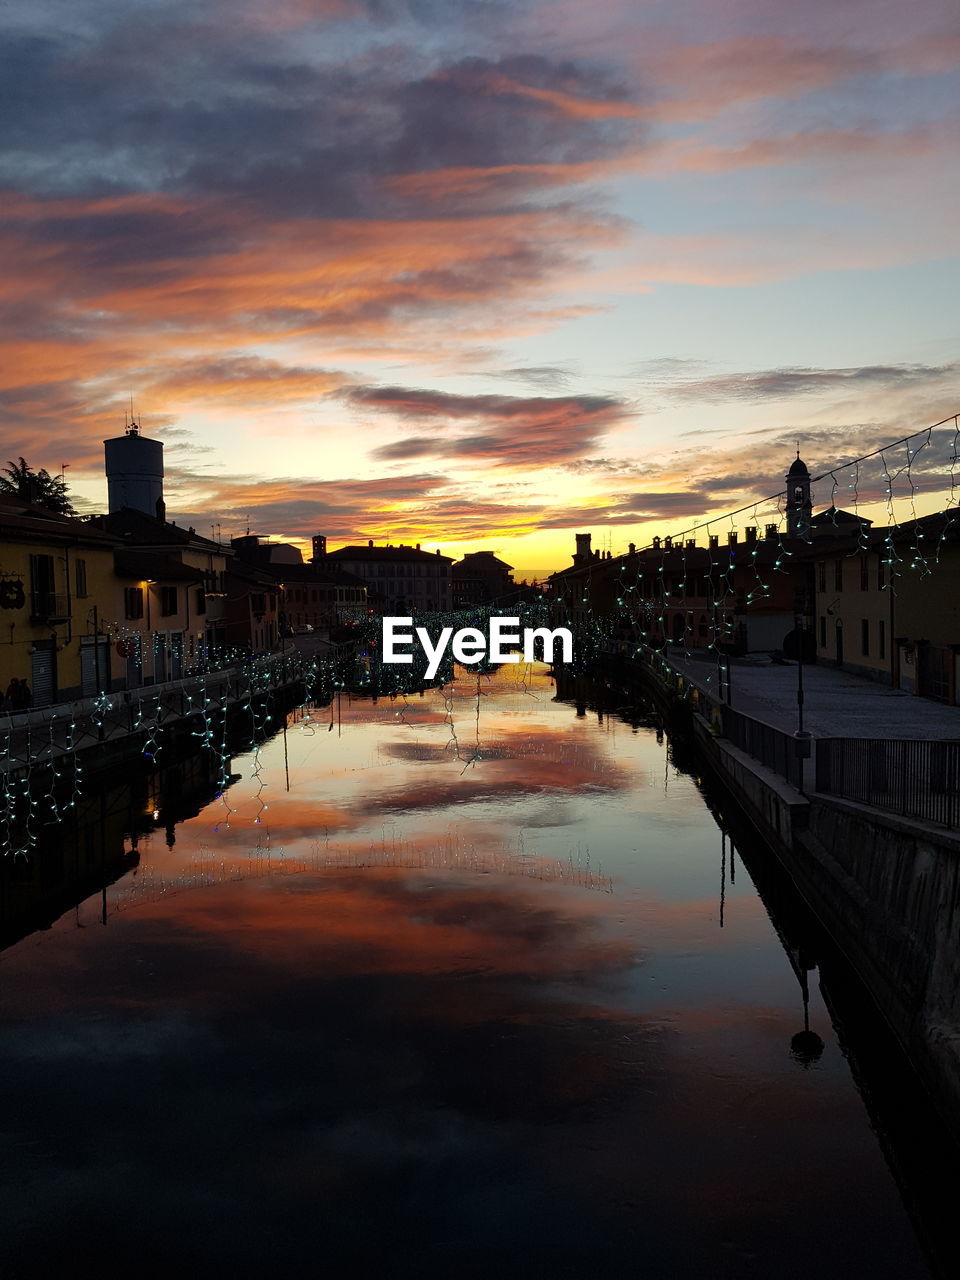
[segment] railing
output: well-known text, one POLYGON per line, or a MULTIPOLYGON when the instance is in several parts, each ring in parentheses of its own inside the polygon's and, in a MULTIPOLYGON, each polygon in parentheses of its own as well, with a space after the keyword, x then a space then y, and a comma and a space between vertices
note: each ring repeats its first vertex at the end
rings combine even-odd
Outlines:
POLYGON ((768 768, 775 772, 799 790, 803 790, 803 760, 798 754, 798 744, 795 736, 724 706, 721 711, 723 730, 723 737, 768 768))
POLYGON ((55 619, 68 619, 70 615, 68 595, 47 591, 33 591, 31 595, 31 618, 39 622, 48 622, 55 619))
POLYGON ((817 791, 952 829, 960 828, 960 741, 936 741, 832 738, 818 740, 816 778, 817 791))
POLYGON ((247 667, 233 667, 134 690, 100 694, 96 697, 0 716, 0 772, 14 771, 69 755, 86 747, 135 735, 145 741, 144 754, 153 755, 151 744, 167 724, 189 717, 198 716, 205 724, 216 711, 256 698, 304 677, 309 665, 292 654, 281 654, 247 667))

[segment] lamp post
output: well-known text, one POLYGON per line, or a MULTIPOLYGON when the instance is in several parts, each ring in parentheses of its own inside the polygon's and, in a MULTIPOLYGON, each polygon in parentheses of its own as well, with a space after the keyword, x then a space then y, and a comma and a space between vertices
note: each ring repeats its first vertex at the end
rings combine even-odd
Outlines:
POLYGON ((796 590, 795 601, 795 633, 797 640, 797 729, 794 735, 798 774, 799 790, 804 793, 804 762, 811 757, 811 735, 804 727, 804 691, 803 678, 805 641, 806 637, 805 618, 807 603, 807 593, 805 588, 801 587, 796 590))

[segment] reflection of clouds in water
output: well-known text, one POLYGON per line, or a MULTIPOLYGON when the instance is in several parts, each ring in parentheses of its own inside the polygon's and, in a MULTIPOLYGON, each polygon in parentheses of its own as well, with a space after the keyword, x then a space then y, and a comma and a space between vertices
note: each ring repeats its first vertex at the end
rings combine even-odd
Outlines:
POLYGON ((110 909, 119 911, 176 894, 251 879, 294 876, 310 872, 376 868, 450 871, 473 874, 516 876, 543 882, 554 881, 581 888, 613 892, 613 881, 583 859, 570 854, 565 858, 552 859, 470 843, 452 831, 444 841, 435 844, 425 840, 408 841, 396 834, 385 836, 379 849, 363 842, 314 842, 310 855, 304 858, 287 853, 283 846, 268 847, 263 843, 249 853, 247 860, 229 863, 214 857, 202 846, 196 859, 169 873, 151 868, 142 869, 137 878, 120 884, 114 891, 110 909))
POLYGON ((625 772, 613 767, 579 770, 558 762, 545 760, 536 764, 528 762, 521 776, 512 770, 495 773, 496 762, 490 762, 490 771, 472 772, 449 781, 434 780, 417 785, 401 786, 360 797, 352 806, 354 812, 365 815, 384 813, 439 810, 480 803, 506 804, 553 792, 568 793, 582 796, 612 794, 629 789, 630 781, 625 772))
MULTIPOLYGON (((52 945, 13 958, 34 971, 33 995, 11 993, 25 1022, 9 1030, 1 1073, 12 1141, 0 1167, 16 1156, 19 1172, 5 1206, 15 1221, 35 1224, 38 1205, 57 1205, 58 1227, 73 1235, 88 1214, 103 1219, 102 1196, 109 1192, 112 1256, 126 1259, 134 1244, 163 1252, 167 1244, 143 1239, 143 1225, 176 1222, 179 1234, 214 1211, 215 1223, 200 1230, 198 1247, 232 1247, 219 1230, 225 1221, 242 1235, 252 1223, 251 1257, 276 1244, 267 1226, 308 1212, 320 1235, 310 1233, 310 1251, 364 1246, 372 1230, 393 1233, 396 1215, 410 1214, 410 1231, 419 1238, 488 1240, 491 1203, 520 1242, 534 1220, 566 1239, 564 1198, 543 1194, 544 1181, 575 1179, 579 1153, 563 1144, 550 1151, 552 1126, 563 1119, 566 1139, 579 1119, 615 1118, 644 1076, 661 1075, 662 1031, 631 1014, 607 1011, 601 995, 605 981, 635 963, 632 948, 606 934, 602 914, 556 886, 503 886, 486 877, 448 883, 385 870, 298 879, 293 894, 252 882, 162 902, 97 934, 85 933, 79 1009, 57 1019, 42 1011, 44 983, 58 991, 64 959, 78 944, 77 934, 51 935, 52 945), (95 1051, 69 1031, 80 1017, 96 1025, 95 1051), (59 1059, 39 1051, 65 1032, 59 1059), (532 1126, 543 1130, 546 1151, 528 1142, 532 1126), (178 1044, 169 1031, 177 1021, 189 1034, 178 1044), (134 1071, 124 1045, 138 1045, 134 1071)), ((497 1251, 504 1245, 498 1216, 497 1251)))

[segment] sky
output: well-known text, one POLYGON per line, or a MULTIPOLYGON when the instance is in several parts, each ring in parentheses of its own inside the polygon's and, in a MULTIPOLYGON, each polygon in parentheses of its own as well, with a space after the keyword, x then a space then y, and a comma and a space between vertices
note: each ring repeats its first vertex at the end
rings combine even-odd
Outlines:
MULTIPOLYGON (((722 0, 196 0, 8 0, 0 13, 0 455, 65 473, 82 512, 105 508, 102 439, 121 433, 131 401, 145 433, 165 441, 167 515, 199 528, 300 540, 321 531, 333 546, 369 538, 437 545, 450 555, 488 547, 526 575, 565 566, 578 530, 614 552, 776 494, 796 450, 820 473, 960 410, 957 259, 960 198, 960 12, 952 0, 722 0)), ((815 496, 847 498, 883 499, 883 475, 839 470, 815 496)), ((956 434, 945 433, 920 490, 952 489, 956 434)))

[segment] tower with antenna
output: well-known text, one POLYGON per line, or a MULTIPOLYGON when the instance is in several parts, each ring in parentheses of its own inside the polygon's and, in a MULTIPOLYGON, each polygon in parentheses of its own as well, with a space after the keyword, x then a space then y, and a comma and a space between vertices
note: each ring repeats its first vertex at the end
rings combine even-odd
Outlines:
POLYGON ((132 402, 129 416, 125 415, 123 435, 104 440, 105 466, 108 489, 108 510, 112 514, 124 508, 133 508, 160 520, 165 519, 165 506, 163 496, 163 443, 143 436, 139 420, 134 416, 132 402))

